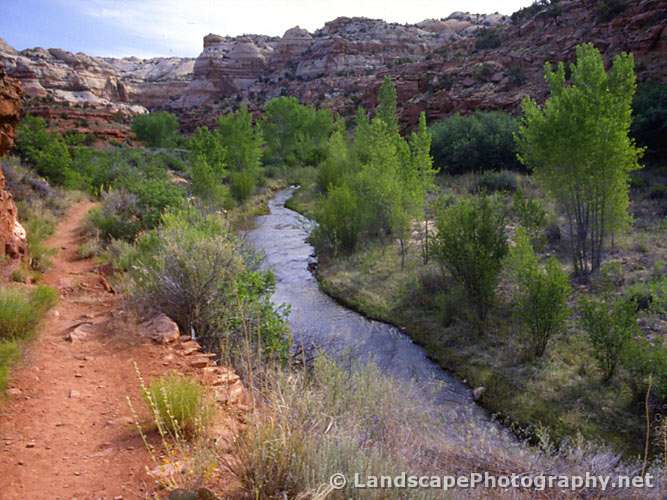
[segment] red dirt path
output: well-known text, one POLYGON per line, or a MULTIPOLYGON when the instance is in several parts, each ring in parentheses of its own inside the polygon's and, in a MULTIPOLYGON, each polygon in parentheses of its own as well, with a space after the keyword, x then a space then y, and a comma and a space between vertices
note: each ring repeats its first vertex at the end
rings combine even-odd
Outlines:
POLYGON ((44 275, 44 282, 60 290, 61 300, 42 323, 37 338, 28 344, 23 361, 14 369, 10 384, 14 394, 6 401, 0 401, 0 500, 81 499, 135 499, 149 496, 153 486, 144 471, 151 461, 134 427, 126 398, 131 396, 137 408, 141 406, 137 379, 133 364, 135 360, 145 378, 165 371, 164 348, 142 340, 126 326, 120 298, 105 289, 91 259, 79 260, 76 255, 80 240, 78 230, 92 203, 80 202, 67 212, 48 244, 58 250, 52 269, 44 275), (63 340, 68 328, 84 321, 93 322, 92 332, 86 339, 76 342, 63 340))

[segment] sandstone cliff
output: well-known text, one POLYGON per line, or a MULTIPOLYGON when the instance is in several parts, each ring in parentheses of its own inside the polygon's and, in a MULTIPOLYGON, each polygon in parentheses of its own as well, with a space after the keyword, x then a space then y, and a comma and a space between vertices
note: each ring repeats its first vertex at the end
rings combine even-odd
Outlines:
MULTIPOLYGON (((0 167, 0 257, 8 256, 12 258, 17 258, 25 254, 27 245, 25 231, 18 221, 16 207, 11 194, 5 188, 5 180, 3 172, 0 167)), ((7 77, 0 67, 0 158, 9 151, 13 145, 15 127, 19 120, 21 109, 20 103, 21 89, 17 81, 7 77)))
POLYGON ((280 37, 253 35, 229 37, 210 34, 204 37, 202 53, 196 59, 162 58, 148 60, 96 58, 55 49, 33 49, 17 52, 0 41, 0 60, 10 75, 22 80, 27 97, 26 110, 57 120, 65 120, 76 129, 126 140, 130 115, 149 109, 165 109, 178 113, 186 129, 214 121, 216 116, 245 102, 258 111, 269 98, 291 94, 306 102, 324 106, 348 115, 360 104, 373 107, 376 89, 386 74, 397 83, 401 116, 405 124, 414 124, 419 111, 426 111, 430 119, 479 108, 516 111, 522 98, 527 95, 542 99, 547 91, 543 79, 543 61, 572 60, 576 44, 592 41, 609 59, 622 50, 635 53, 639 79, 667 79, 667 3, 663 0, 627 1, 624 8, 610 13, 601 11, 602 0, 560 0, 556 6, 530 7, 510 16, 455 13, 443 19, 429 19, 414 25, 403 25, 365 18, 338 18, 313 33, 295 26, 280 37))

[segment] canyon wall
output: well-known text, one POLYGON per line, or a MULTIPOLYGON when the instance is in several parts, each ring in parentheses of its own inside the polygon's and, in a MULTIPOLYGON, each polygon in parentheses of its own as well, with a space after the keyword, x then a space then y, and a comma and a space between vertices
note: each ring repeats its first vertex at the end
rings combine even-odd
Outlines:
MULTIPOLYGON (((5 189, 5 176, 0 167, 0 257, 18 258, 26 254, 27 245, 25 231, 18 221, 16 205, 10 192, 5 189)), ((0 66, 0 158, 4 155, 13 147, 15 130, 21 115, 21 88, 18 81, 7 77, 0 66)))
POLYGON ((245 101, 252 110, 260 110, 269 98, 290 94, 304 101, 350 115, 358 105, 374 106, 376 89, 387 74, 396 82, 403 124, 412 125, 421 110, 432 120, 457 112, 468 112, 476 108, 517 111, 524 95, 542 99, 547 94, 542 72, 544 61, 573 61, 575 45, 592 41, 609 60, 620 51, 634 52, 639 80, 667 79, 667 1, 647 0, 626 3, 626 8, 610 13, 603 11, 599 0, 562 0, 555 5, 523 9, 512 16, 454 13, 443 19, 432 19, 410 26, 363 18, 338 18, 313 33, 295 26, 280 37, 253 35, 230 37, 211 34, 204 37, 202 53, 195 59, 179 58, 136 59, 95 58, 81 53, 74 54, 58 49, 31 49, 18 52, 0 41, 0 62, 10 75, 22 81, 26 93, 26 111, 69 123, 78 131, 100 133, 121 140, 128 138, 130 116, 147 110, 171 110, 179 115, 186 131, 202 124, 212 124, 219 113, 229 111, 245 101))

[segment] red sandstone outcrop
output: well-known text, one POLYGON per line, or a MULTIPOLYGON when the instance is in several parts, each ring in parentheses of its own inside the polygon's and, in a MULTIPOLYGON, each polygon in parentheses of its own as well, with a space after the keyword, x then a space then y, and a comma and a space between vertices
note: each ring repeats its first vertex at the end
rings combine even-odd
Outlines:
MULTIPOLYGON (((26 232, 17 220, 17 210, 11 194, 5 190, 5 179, 1 168, 0 171, 0 256, 8 256, 14 259, 26 254, 26 232)), ((21 109, 21 90, 18 82, 5 76, 4 71, 0 67, 0 157, 4 155, 13 145, 15 127, 19 120, 21 109)))
POLYGON ((410 26, 363 18, 337 18, 312 34, 298 27, 288 30, 282 38, 253 35, 229 37, 210 34, 204 37, 204 49, 196 60, 175 58, 140 60, 135 58, 103 59, 57 50, 34 49, 17 52, 0 42, 0 61, 11 75, 21 79, 28 95, 38 103, 27 102, 28 111, 56 107, 58 116, 67 116, 70 108, 93 110, 115 116, 139 106, 178 112, 186 129, 215 120, 216 116, 245 102, 254 110, 260 110, 268 98, 291 94, 308 103, 325 106, 347 115, 360 104, 373 107, 376 90, 385 75, 390 75, 397 84, 401 117, 405 124, 413 124, 421 110, 431 119, 479 108, 515 111, 526 94, 541 100, 546 92, 543 76, 543 61, 572 60, 577 43, 593 42, 609 59, 623 50, 635 53, 639 79, 667 80, 666 49, 667 5, 664 0, 642 0, 627 3, 627 8, 609 20, 600 15, 598 0, 560 0, 558 7, 528 8, 510 18, 499 14, 481 15, 457 12, 443 19, 432 19, 410 26), (476 48, 478 33, 486 28, 494 31, 499 44, 488 48, 476 48))

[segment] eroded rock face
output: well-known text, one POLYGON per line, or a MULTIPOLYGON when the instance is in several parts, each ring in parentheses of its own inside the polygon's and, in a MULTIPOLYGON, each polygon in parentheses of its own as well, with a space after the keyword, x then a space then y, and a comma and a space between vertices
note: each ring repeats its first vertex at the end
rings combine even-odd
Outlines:
MULTIPOLYGON (((27 244, 25 231, 18 221, 16 206, 10 192, 5 189, 5 181, 4 174, 0 168, 0 256, 8 256, 12 258, 17 258, 26 254, 27 244)), ((21 109, 21 89, 18 82, 6 76, 0 67, 0 157, 7 153, 13 145, 15 129, 20 117, 21 109)))
MULTIPOLYGON (((639 79, 667 80, 667 4, 662 0, 628 1, 628 7, 611 20, 601 19, 598 0, 560 0, 558 12, 545 8, 509 18, 498 14, 481 15, 456 12, 443 19, 429 19, 412 26, 364 18, 339 17, 313 33, 295 26, 280 37, 253 35, 230 37, 210 34, 204 37, 202 53, 195 59, 101 59, 54 49, 33 49, 17 52, 0 41, 0 60, 23 84, 27 95, 39 102, 27 104, 30 111, 35 109, 51 118, 78 112, 79 123, 87 119, 85 110, 95 110, 90 121, 112 120, 120 111, 139 112, 139 107, 169 110, 179 114, 186 130, 214 122, 218 114, 234 109, 243 101, 254 111, 260 110, 268 99, 282 95, 293 95, 305 102, 327 107, 349 116, 359 104, 374 107, 377 88, 387 74, 395 81, 399 97, 399 110, 403 124, 412 125, 423 110, 431 121, 456 112, 466 113, 474 109, 498 109, 516 112, 525 95, 541 100, 547 95, 542 72, 544 61, 573 61, 576 44, 592 41, 609 60, 620 51, 631 51, 635 54, 639 79), (484 29, 496 30, 498 46, 476 47, 477 34, 484 29), (76 110, 62 109, 63 103, 76 110)), ((119 138, 126 137, 130 127, 117 127, 109 136, 119 138)))

